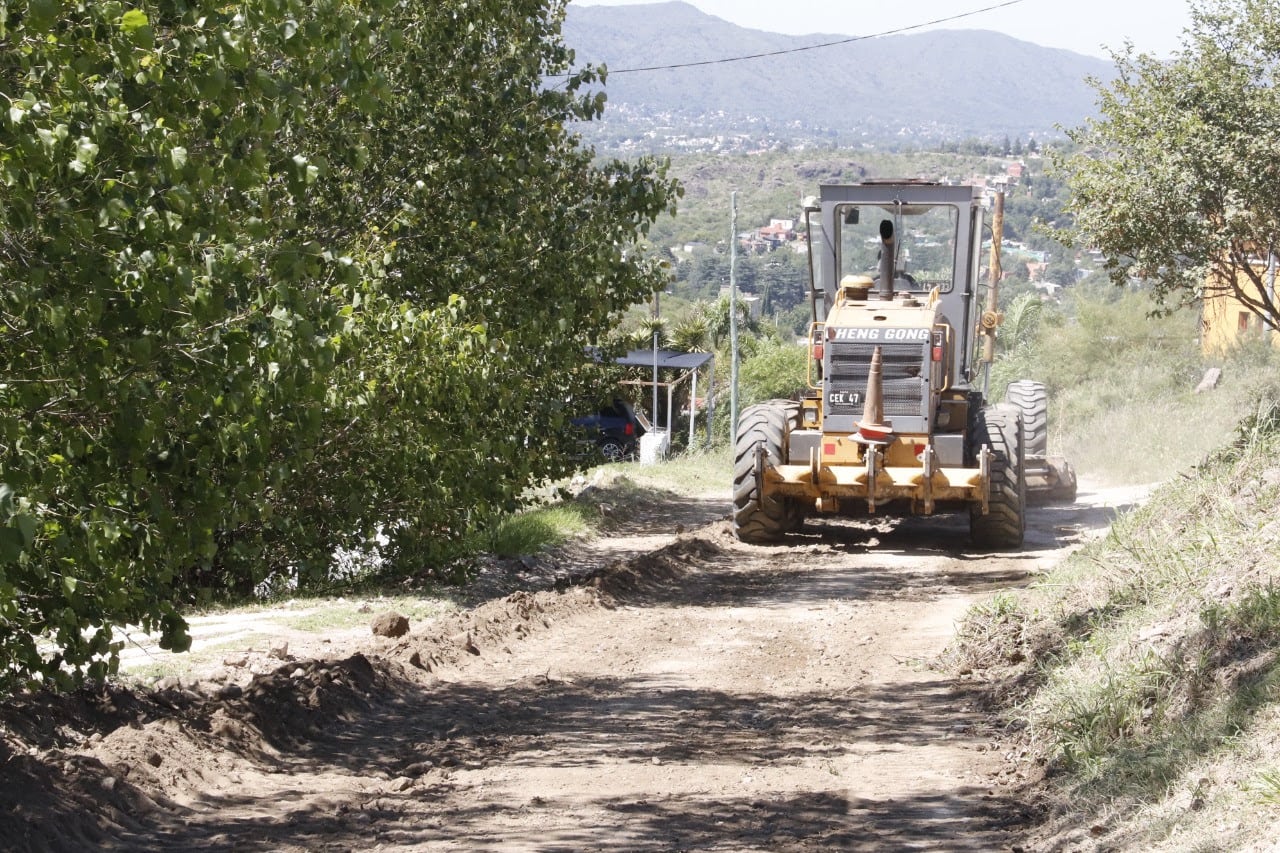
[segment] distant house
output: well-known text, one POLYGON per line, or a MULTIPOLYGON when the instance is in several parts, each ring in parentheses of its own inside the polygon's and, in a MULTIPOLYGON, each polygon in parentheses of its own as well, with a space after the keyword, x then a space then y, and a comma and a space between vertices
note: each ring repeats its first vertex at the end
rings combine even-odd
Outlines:
POLYGON ((774 251, 779 248, 796 241, 798 237, 793 219, 771 219, 770 224, 740 235, 740 244, 744 250, 753 253, 761 254, 774 251))
POLYGON ((1011 182, 1015 183, 1021 180, 1025 176, 1026 167, 1024 163, 1020 162, 1016 162, 1008 165, 1006 173, 1011 182))
POLYGON ((1280 335, 1272 324, 1245 303, 1246 298, 1261 302, 1275 302, 1278 257, 1272 255, 1268 258, 1255 258, 1251 260, 1249 270, 1241 270, 1237 275, 1234 287, 1212 272, 1206 280, 1203 291, 1201 325, 1201 345, 1205 355, 1221 355, 1251 340, 1269 341, 1273 347, 1280 347, 1280 335))

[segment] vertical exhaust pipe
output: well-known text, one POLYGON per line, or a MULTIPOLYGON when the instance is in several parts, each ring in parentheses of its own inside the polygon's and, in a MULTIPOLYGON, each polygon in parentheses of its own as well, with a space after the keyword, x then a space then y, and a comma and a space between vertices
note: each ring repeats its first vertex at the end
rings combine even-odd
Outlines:
POLYGON ((879 271, 879 276, 881 284, 881 300, 890 301, 894 298, 894 280, 896 276, 896 242, 893 221, 886 219, 881 221, 879 228, 880 237, 882 242, 879 271))

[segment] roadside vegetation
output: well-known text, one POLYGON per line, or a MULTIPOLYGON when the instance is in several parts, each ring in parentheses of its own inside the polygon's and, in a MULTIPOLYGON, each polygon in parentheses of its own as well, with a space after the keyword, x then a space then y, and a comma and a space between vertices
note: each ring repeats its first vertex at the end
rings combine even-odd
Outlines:
POLYGON ((1088 544, 1024 589, 1003 592, 973 608, 959 629, 952 662, 960 676, 983 682, 1029 769, 1027 795, 1047 797, 1041 840, 1045 849, 1273 850, 1280 821, 1280 561, 1280 392, 1276 350, 1260 335, 1220 360, 1201 359, 1195 329, 1200 297, 1228 295, 1274 329, 1274 178, 1257 176, 1255 147, 1272 143, 1239 127, 1240 115, 1276 117, 1274 73, 1280 50, 1272 4, 1255 0, 1195 2, 1183 50, 1167 61, 1130 53, 1117 58, 1122 72, 1109 87, 1100 85, 1101 117, 1070 134, 1079 147, 1054 162, 1071 189, 1067 241, 1100 249, 1113 290, 1075 286, 1058 307, 1018 303, 1006 312, 1018 331, 997 377, 1028 374, 1051 387, 1053 436, 1089 483, 1154 483, 1140 506, 1125 506, 1106 535, 1088 544), (1209 365, 1223 370, 1219 386, 1196 394, 1197 379, 1209 365))
POLYGON ((1066 456, 1083 475, 1102 485, 1155 483, 1185 471, 1227 440, 1280 359, 1280 355, 1261 345, 1241 349, 1226 356, 1206 357, 1202 352, 1198 333, 1199 313, 1191 309, 1160 316, 1148 291, 1138 287, 1118 288, 1096 278, 1064 291, 1059 300, 1044 301, 1039 294, 1022 294, 1007 304, 991 379, 992 396, 1001 398, 1008 383, 1018 378, 1044 382, 1050 393, 1050 451, 1066 456), (1218 387, 1198 394, 1196 389, 1209 368, 1221 370, 1218 387))
MULTIPOLYGON (((1174 472, 1140 507, 1122 513, 1105 537, 1088 545, 1023 591, 1005 592, 975 608, 961 627, 956 647, 959 670, 986 682, 1033 764, 1041 767, 1051 796, 1050 831, 1084 838, 1090 826, 1115 849, 1238 849, 1275 837, 1280 771, 1276 761, 1280 723, 1280 592, 1275 581, 1280 559, 1280 463, 1280 384, 1259 382, 1248 414, 1199 465, 1174 472)), ((1148 438, 1160 429, 1156 422, 1134 436, 1148 438)))
POLYGON ((1280 725, 1280 529, 1276 520, 1280 502, 1280 381, 1275 377, 1280 354, 1259 341, 1217 358, 1201 354, 1196 310, 1159 314, 1151 292, 1131 285, 1120 289, 1096 279, 1069 289, 1055 302, 1031 293, 1011 294, 991 382, 996 397, 1016 377, 1044 381, 1050 390, 1050 450, 1071 460, 1087 489, 1131 485, 1154 489, 1141 506, 1124 506, 1107 536, 1089 544, 1026 589, 1003 592, 974 608, 960 627, 951 662, 963 676, 985 682, 1031 772, 1027 794, 1049 797, 1043 832, 1058 842, 1110 849, 1240 850, 1274 838, 1280 800, 1277 730, 1280 725), (1209 367, 1222 371, 1216 388, 1196 392, 1209 367))

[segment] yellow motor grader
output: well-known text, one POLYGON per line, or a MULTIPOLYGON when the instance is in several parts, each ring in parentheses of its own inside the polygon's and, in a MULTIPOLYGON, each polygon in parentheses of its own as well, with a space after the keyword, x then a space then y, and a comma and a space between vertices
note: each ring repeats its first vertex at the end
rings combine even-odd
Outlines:
POLYGON ((739 539, 750 542, 775 541, 800 528, 809 515, 924 514, 968 510, 972 538, 980 548, 1017 548, 1023 542, 1028 491, 1046 498, 1075 499, 1075 477, 1066 461, 1046 456, 1047 400, 1042 384, 1013 382, 1003 403, 989 404, 984 389, 998 318, 993 284, 984 307, 977 301, 985 208, 981 188, 910 181, 870 181, 851 185, 826 185, 804 207, 810 243, 810 391, 800 401, 774 401, 751 406, 741 414, 735 439, 734 530, 739 539))

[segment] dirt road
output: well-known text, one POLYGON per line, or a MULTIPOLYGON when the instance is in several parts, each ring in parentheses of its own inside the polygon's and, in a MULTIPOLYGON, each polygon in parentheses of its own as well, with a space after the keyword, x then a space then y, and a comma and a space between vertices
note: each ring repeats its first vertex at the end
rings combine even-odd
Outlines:
POLYGON ((732 540, 721 500, 694 502, 620 530, 612 553, 582 552, 565 571, 582 581, 558 592, 518 593, 424 623, 396 641, 346 634, 313 648, 294 642, 290 660, 251 680, 216 673, 215 680, 36 709, 9 709, 2 756, 9 774, 0 814, 0 845, 7 849, 576 851, 999 850, 1016 846, 1026 815, 994 728, 966 684, 931 667, 966 607, 995 590, 1021 584, 1108 523, 1117 495, 1084 492, 1076 506, 1032 509, 1026 549, 993 557, 971 551, 964 521, 813 525, 784 547, 751 547, 732 540))

